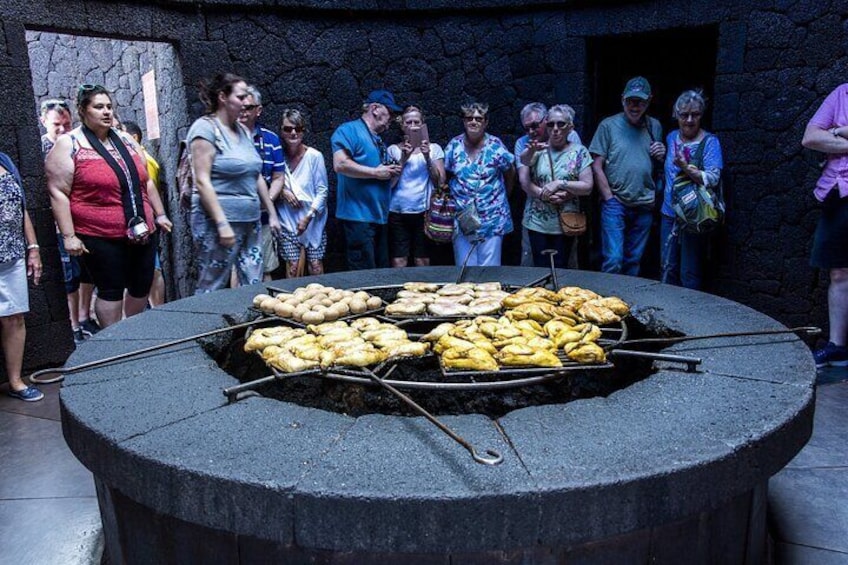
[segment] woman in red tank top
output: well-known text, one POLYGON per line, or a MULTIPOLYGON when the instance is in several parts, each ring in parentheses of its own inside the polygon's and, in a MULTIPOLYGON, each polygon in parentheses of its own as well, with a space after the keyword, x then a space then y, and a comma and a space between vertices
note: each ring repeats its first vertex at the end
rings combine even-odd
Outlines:
POLYGON ((45 164, 53 212, 69 255, 80 257, 81 268, 88 272, 99 292, 95 308, 100 326, 105 327, 145 309, 152 280, 156 238, 153 232, 157 226, 169 233, 172 225, 165 212, 159 195, 148 176, 144 160, 129 137, 113 129, 114 113, 110 94, 104 87, 97 85, 81 85, 77 97, 78 113, 83 125, 59 137, 45 164))

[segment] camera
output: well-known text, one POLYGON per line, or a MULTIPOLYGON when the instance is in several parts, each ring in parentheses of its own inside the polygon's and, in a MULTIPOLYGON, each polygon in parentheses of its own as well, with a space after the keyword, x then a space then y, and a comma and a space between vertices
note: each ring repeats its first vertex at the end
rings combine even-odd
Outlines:
POLYGON ((131 243, 144 243, 147 239, 150 233, 149 228, 144 218, 135 215, 128 223, 127 228, 127 236, 131 243))
POLYGON ((398 160, 391 158, 386 158, 383 163, 383 165, 387 166, 391 166, 400 165, 400 163, 398 160))

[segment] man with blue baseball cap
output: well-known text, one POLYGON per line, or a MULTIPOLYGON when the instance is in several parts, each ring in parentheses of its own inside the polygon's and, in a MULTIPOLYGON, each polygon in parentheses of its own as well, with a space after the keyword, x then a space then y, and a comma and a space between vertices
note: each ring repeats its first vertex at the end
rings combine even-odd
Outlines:
POLYGON ((393 115, 403 109, 396 103, 392 93, 386 90, 373 90, 363 103, 361 116, 338 127, 331 137, 333 156, 333 167, 338 176, 336 216, 339 220, 345 236, 348 268, 352 270, 369 269, 389 266, 387 234, 387 226, 391 192, 390 179, 401 174, 402 167, 388 159, 386 146, 380 135, 388 129, 393 115))
POLYGON ((589 147, 593 160, 592 168, 601 200, 602 271, 637 276, 652 224, 656 185, 652 174, 654 162, 663 163, 666 149, 662 141, 662 127, 658 121, 645 115, 652 97, 650 84, 644 77, 638 76, 628 81, 622 94, 622 112, 604 119, 600 124, 589 147))

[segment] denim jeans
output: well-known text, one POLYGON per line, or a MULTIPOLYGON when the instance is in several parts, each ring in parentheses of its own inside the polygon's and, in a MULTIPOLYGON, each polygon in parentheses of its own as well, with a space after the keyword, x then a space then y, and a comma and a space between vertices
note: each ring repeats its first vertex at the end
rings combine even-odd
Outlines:
POLYGON ((541 252, 548 249, 553 249, 558 252, 554 257, 554 266, 558 269, 562 269, 567 268, 569 258, 575 238, 565 236, 562 234, 548 234, 539 232, 532 230, 527 230, 529 235, 530 243, 532 251, 533 262, 533 266, 546 268, 550 268, 550 257, 541 252))
POLYGON ((701 289, 703 269, 702 265, 707 236, 703 234, 694 234, 676 230, 674 218, 663 215, 661 223, 661 265, 662 271, 661 280, 665 283, 692 289, 701 289))
POLYGON ((640 262, 648 240, 653 219, 653 210, 649 207, 627 207, 613 197, 602 203, 601 211, 602 253, 603 258, 602 271, 609 273, 618 273, 633 276, 639 275, 640 262))
POLYGON ((345 236, 348 270, 359 270, 379 268, 385 268, 389 266, 388 249, 388 230, 386 225, 346 220, 341 220, 345 236))

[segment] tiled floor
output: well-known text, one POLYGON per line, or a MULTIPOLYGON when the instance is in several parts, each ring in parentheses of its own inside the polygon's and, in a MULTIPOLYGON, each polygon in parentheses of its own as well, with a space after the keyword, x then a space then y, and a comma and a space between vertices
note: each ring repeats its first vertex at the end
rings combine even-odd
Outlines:
POLYGON ((779 473, 772 478, 769 485, 769 517, 771 534, 775 542, 776 563, 791 565, 817 565, 848 564, 848 368, 830 368, 819 372, 813 436, 803 450, 779 473))
MULTIPOLYGON (((59 419, 58 388, 59 384, 40 386, 47 396, 43 402, 27 403, 6 397, 5 384, 0 389, 0 538, 5 542, 0 553, 0 565, 86 565, 99 563, 102 552, 101 526, 92 477, 67 448, 62 435, 59 419)), ((848 564, 848 369, 830 369, 819 374, 814 434, 809 443, 788 466, 771 480, 769 488, 769 525, 775 544, 775 562, 779 565, 825 565, 848 564)))
POLYGON ((63 439, 59 417, 58 384, 40 386, 46 397, 42 402, 28 403, 7 397, 5 384, 0 389, 0 538, 4 541, 0 556, 0 565, 77 565, 99 563, 102 552, 102 540, 100 519, 92 476, 73 456, 63 439))

